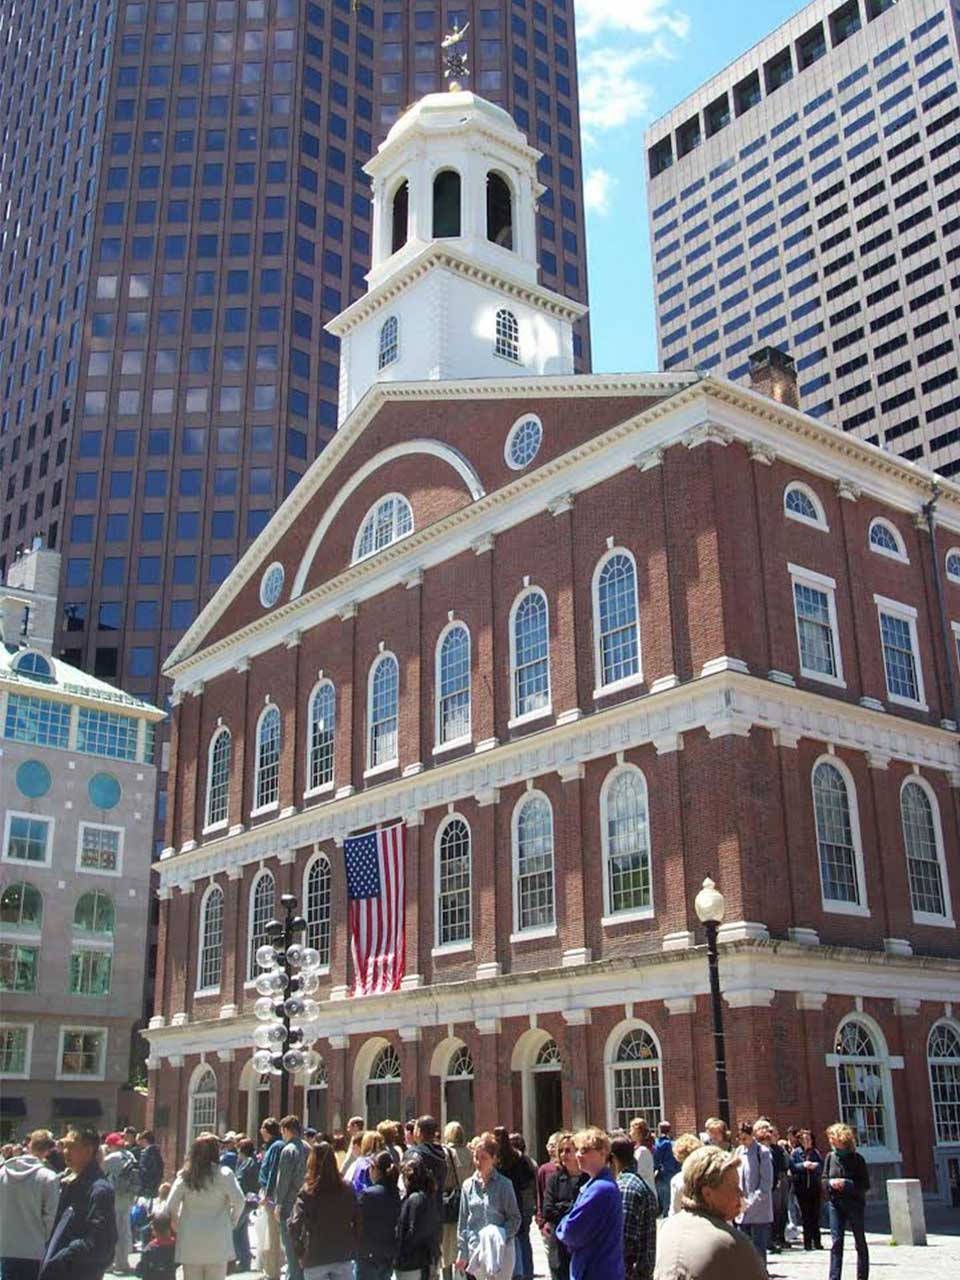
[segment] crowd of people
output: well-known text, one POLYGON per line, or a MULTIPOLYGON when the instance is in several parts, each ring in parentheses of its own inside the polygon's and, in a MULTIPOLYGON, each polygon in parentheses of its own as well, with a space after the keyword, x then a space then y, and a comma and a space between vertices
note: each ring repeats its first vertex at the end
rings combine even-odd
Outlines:
POLYGON ((625 1132, 590 1128, 550 1135, 547 1161, 539 1166, 528 1155, 522 1135, 499 1127, 467 1141, 461 1124, 450 1122, 441 1134, 433 1116, 366 1129, 362 1116, 352 1118, 345 1134, 318 1134, 292 1115, 263 1120, 258 1145, 246 1134, 199 1134, 171 1184, 153 1134, 129 1129, 102 1137, 94 1128, 73 1127, 57 1142, 46 1129, 33 1132, 24 1148, 7 1144, 0 1152, 0 1280, 102 1280, 107 1271, 128 1275, 133 1257, 140 1280, 174 1280, 179 1265, 185 1280, 223 1280, 228 1271, 251 1271, 255 1238, 257 1272, 269 1280, 534 1280, 532 1232, 542 1235, 552 1280, 764 1280, 768 1254, 801 1242, 806 1250, 821 1249, 821 1217, 826 1204, 832 1240, 828 1280, 841 1280, 845 1232, 852 1232, 857 1250, 857 1280, 867 1280, 870 1265, 863 1223, 868 1172, 850 1127, 836 1123, 826 1131, 830 1149, 822 1155, 810 1130, 791 1130, 782 1139, 770 1121, 742 1122, 735 1142, 721 1119, 707 1119, 703 1132, 672 1136, 670 1123, 660 1122, 656 1138, 641 1117, 625 1132))

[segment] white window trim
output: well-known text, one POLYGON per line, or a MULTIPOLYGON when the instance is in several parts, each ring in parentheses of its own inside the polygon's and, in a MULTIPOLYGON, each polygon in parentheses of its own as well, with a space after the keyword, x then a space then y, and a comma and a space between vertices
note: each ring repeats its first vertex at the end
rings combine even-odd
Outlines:
POLYGON ((215 1086, 214 1091, 206 1091, 198 1096, 213 1096, 215 1100, 215 1111, 219 1111, 219 1098, 220 1090, 216 1072, 210 1063, 202 1061, 194 1069, 189 1082, 187 1094, 187 1127, 188 1135, 192 1134, 194 1126, 194 1105, 198 1092, 197 1086, 209 1072, 213 1074, 215 1086))
POLYGON ((946 551, 944 558, 944 570, 947 580, 954 583, 960 583, 960 575, 951 574, 947 568, 947 564, 952 556, 960 556, 960 546, 953 546, 946 551))
POLYGON ((392 313, 384 319, 377 332, 377 372, 380 373, 389 368, 400 361, 402 352, 401 341, 401 327, 397 313, 392 313), (396 353, 387 361, 382 361, 383 347, 383 336, 387 326, 391 320, 395 322, 396 328, 396 353))
POLYGON ((0 1030, 14 1030, 25 1029, 27 1033, 25 1049, 25 1068, 23 1072, 16 1072, 0 1071, 0 1079, 9 1080, 29 1080, 31 1076, 34 1024, 3 1019, 0 1023, 0 1030))
POLYGON ((244 985, 245 989, 253 989, 257 977, 260 970, 255 964, 251 951, 251 944, 253 936, 253 924, 254 906, 257 887, 264 878, 269 876, 273 882, 274 890, 274 909, 277 904, 277 887, 276 878, 269 868, 261 868, 255 875, 251 881, 248 897, 247 912, 247 928, 243 958, 244 985), (248 977, 252 964, 255 970, 253 977, 248 977))
POLYGON ((508 617, 510 698, 511 717, 508 721, 508 728, 513 728, 533 720, 552 715, 552 687, 550 625, 550 609, 548 596, 540 586, 524 586, 514 599, 508 617), (545 706, 519 715, 517 710, 515 618, 520 604, 532 592, 538 593, 544 600, 547 642, 547 701, 545 706))
POLYGON ((631 762, 616 766, 608 772, 601 786, 599 809, 601 829, 601 836, 603 895, 603 914, 600 925, 607 926, 631 920, 651 919, 655 914, 653 898, 653 858, 649 806, 649 791, 643 771, 631 762), (628 773, 634 774, 639 780, 645 797, 646 819, 646 830, 650 870, 651 901, 649 906, 616 912, 612 908, 610 899, 609 870, 609 835, 607 810, 609 793, 617 778, 628 773))
POLYGON ((336 769, 336 687, 332 679, 324 677, 315 683, 308 697, 306 707, 306 723, 304 765, 304 782, 308 784, 311 773, 312 759, 312 717, 314 700, 321 689, 328 686, 333 690, 334 708, 333 776, 330 781, 314 787, 306 786, 303 795, 304 799, 333 791, 335 787, 336 769))
POLYGON ((78 825, 76 864, 77 873, 88 875, 99 875, 111 877, 120 877, 123 873, 123 863, 125 840, 125 828, 102 823, 81 820, 78 825), (118 833, 119 837, 118 846, 118 868, 113 871, 81 866, 81 858, 84 830, 89 827, 93 827, 118 833))
POLYGON ((638 575, 636 560, 632 552, 626 547, 618 545, 612 547, 601 556, 595 567, 592 579, 591 590, 596 687, 593 696, 597 698, 643 682, 643 654, 641 642, 638 575), (632 563, 634 582, 635 631, 637 650, 637 672, 604 684, 600 625, 599 580, 607 561, 618 555, 624 556, 632 563))
POLYGON ((542 445, 544 432, 542 421, 536 413, 528 413, 520 416, 511 427, 504 442, 504 459, 507 465, 512 471, 519 472, 527 469, 534 461, 542 445), (536 422, 540 428, 541 436, 537 449, 528 462, 518 465, 511 460, 511 450, 513 442, 521 427, 527 422, 532 420, 536 422))
POLYGON ((56 819, 51 815, 12 810, 7 810, 5 819, 1 860, 14 866, 25 867, 50 868, 52 864, 52 860, 55 837, 56 819), (9 857, 8 849, 13 818, 22 818, 32 821, 45 821, 48 825, 48 834, 45 859, 41 861, 31 861, 9 857))
POLYGON ((438 826, 434 839, 434 906, 433 955, 451 954, 460 951, 472 951, 474 946, 473 928, 474 916, 473 902, 474 890, 473 861, 473 831, 470 823, 464 814, 456 811, 446 815, 438 826), (448 826, 455 821, 461 821, 467 830, 469 842, 470 879, 468 900, 469 904, 469 930, 467 938, 451 943, 441 943, 439 935, 440 925, 439 897, 440 893, 440 853, 442 837, 448 826))
MULTIPOLYGON (((662 1044, 653 1027, 645 1021, 631 1017, 619 1022, 610 1032, 605 1043, 603 1055, 605 1090, 608 1125, 611 1130, 618 1127, 616 1121, 615 1092, 615 1077, 618 1064, 616 1056, 623 1039, 632 1031, 639 1030, 649 1035, 658 1051, 658 1057, 646 1064, 651 1067, 656 1065, 658 1071, 661 1117, 667 1114, 664 1093, 664 1065, 662 1044)), ((628 1068, 629 1064, 622 1064, 622 1068, 628 1068)))
MULTIPOLYGON (((834 1046, 838 1043, 843 1026, 851 1022, 858 1022, 868 1029, 878 1051, 875 1057, 863 1059, 880 1065, 884 1100, 884 1109, 887 1122, 887 1145, 883 1147, 871 1147, 858 1144, 858 1149, 867 1163, 898 1162, 903 1158, 900 1151, 891 1072, 894 1067, 903 1068, 903 1058, 895 1058, 890 1055, 886 1039, 878 1023, 867 1014, 856 1011, 848 1014, 839 1021, 833 1040, 834 1046)), ((837 1111, 838 1118, 842 1114, 838 1068, 840 1064, 858 1060, 844 1055, 832 1053, 826 1055, 827 1065, 832 1067, 838 1106, 837 1111)))
POLYGON ((210 883, 202 895, 198 917, 196 981, 199 985, 204 946, 204 939, 206 927, 206 913, 209 901, 214 892, 219 891, 223 899, 223 909, 221 925, 221 982, 214 986, 204 987, 197 985, 194 991, 194 996, 204 998, 220 993, 222 980, 223 968, 226 915, 226 897, 221 886, 215 883, 210 883))
POLYGON ((872 552, 905 564, 910 563, 905 547, 903 539, 898 529, 887 519, 883 517, 873 517, 868 528, 868 549, 872 552), (898 551, 893 551, 875 544, 870 540, 873 528, 879 525, 889 531, 897 545, 898 551))
POLYGON ((258 716, 253 739, 253 783, 252 794, 255 802, 259 789, 260 761, 260 733, 263 720, 272 710, 277 710, 280 721, 280 737, 278 749, 278 795, 277 799, 260 806, 255 805, 249 816, 253 818, 279 809, 280 772, 282 759, 283 743, 283 717, 278 706, 271 701, 265 705, 258 716))
POLYGON ((932 1064, 939 1060, 930 1058, 930 1040, 935 1029, 939 1026, 944 1025, 952 1029, 960 1037, 960 1024, 955 1017, 946 1016, 936 1019, 929 1029, 925 1049, 927 1064, 927 1074, 930 1100, 932 1128, 934 1141, 933 1150, 947 1150, 954 1151, 957 1143, 942 1143, 937 1140, 936 1113, 934 1107, 932 1069, 932 1064))
MULTIPOLYGON (((333 886, 332 865, 329 856, 321 850, 309 858, 302 875, 300 900, 302 907, 302 913, 305 919, 308 903, 308 888, 309 878, 314 867, 321 862, 325 863, 330 877, 330 896, 327 919, 329 939, 330 953, 332 960, 334 926, 333 917, 333 886)), ((320 966, 316 972, 320 975, 330 973, 330 961, 320 966)), ((306 938, 306 930, 302 937, 306 938)))
POLYGON ((509 939, 512 944, 536 938, 547 938, 557 936, 557 880, 556 827, 553 806, 549 796, 539 788, 523 792, 515 805, 511 817, 511 865, 513 885, 513 928, 509 939), (521 809, 534 798, 540 798, 547 804, 550 817, 552 856, 552 924, 531 926, 524 928, 520 927, 520 905, 518 860, 519 856, 518 831, 521 809))
POLYGON ((790 481, 784 487, 782 499, 782 509, 785 517, 822 531, 829 532, 829 526, 827 522, 823 505, 819 497, 811 487, 802 481, 790 481), (788 509, 786 504, 787 496, 791 490, 799 490, 811 501, 817 514, 817 518, 813 519, 802 514, 788 509))
POLYGON ((384 650, 376 655, 368 670, 366 701, 366 749, 365 753, 366 767, 363 773, 364 779, 399 767, 400 718, 400 664, 394 653, 389 650, 384 650), (392 758, 374 765, 372 761, 373 757, 373 694, 375 674, 384 661, 393 659, 397 674, 396 736, 397 752, 392 758))
POLYGON ((55 1080, 72 1081, 104 1081, 106 1072, 106 1060, 108 1044, 108 1027, 93 1025, 63 1024, 59 1028, 55 1076, 55 1080), (98 1072, 91 1074, 64 1073, 62 1064, 65 1036, 70 1033, 97 1034, 101 1035, 100 1062, 98 1072))
POLYGON ((882 626, 881 615, 886 613, 904 620, 908 623, 918 691, 917 700, 891 693, 887 685, 887 700, 892 703, 924 711, 929 710, 925 697, 925 690, 917 627, 918 610, 914 607, 874 593, 873 599, 878 611, 878 630, 881 640, 881 662, 883 666, 886 686, 886 666, 883 655, 882 626))
POLYGON ((918 784, 926 794, 931 807, 936 849, 940 871, 944 902, 945 914, 939 915, 927 912, 918 912, 911 907, 913 921, 917 924, 956 928, 953 912, 943 838, 940 808, 936 793, 929 781, 920 774, 911 773, 904 778, 900 790, 901 830, 903 834, 905 862, 907 858, 906 837, 903 825, 903 793, 908 784, 918 784))
POLYGON ((791 563, 787 567, 791 582, 791 605, 794 617, 798 667, 802 677, 840 688, 846 688, 844 677, 835 595, 836 591, 836 579, 791 563), (836 674, 832 675, 803 667, 799 622, 794 587, 797 583, 823 591, 827 595, 829 622, 832 634, 836 674))
POLYGON ((464 746, 472 743, 473 737, 472 713, 473 709, 473 648, 471 631, 462 619, 453 619, 443 629, 438 637, 435 649, 434 678, 434 754, 464 746), (467 734, 454 739, 442 740, 441 735, 441 653, 443 644, 447 636, 454 630, 459 628, 465 631, 467 638, 469 683, 467 691, 468 695, 468 714, 469 726, 467 734))
POLYGON ((229 827, 229 793, 230 775, 233 765, 233 751, 232 734, 228 726, 222 724, 212 733, 208 746, 207 757, 206 790, 204 809, 205 825, 202 834, 207 834, 229 827), (230 769, 228 769, 227 790, 227 812, 225 817, 213 823, 210 822, 212 767, 214 749, 217 742, 225 733, 230 740, 230 769))
POLYGON ((813 763, 810 773, 810 802, 813 808, 813 819, 818 878, 821 891, 821 909, 828 914, 839 914, 864 917, 870 917, 872 913, 869 907, 857 794, 855 781, 847 765, 834 754, 821 754, 813 763), (816 817, 816 807, 814 787, 814 778, 817 767, 823 763, 828 763, 836 768, 845 781, 854 851, 854 862, 859 900, 858 904, 826 899, 824 888, 819 846, 820 840, 816 817))
POLYGON ((351 565, 364 562, 399 542, 411 536, 416 530, 416 524, 411 503, 405 495, 399 492, 394 491, 380 496, 367 511, 360 523, 355 537, 351 557, 351 565), (408 532, 392 539, 386 546, 377 548, 361 556, 360 547, 364 530, 368 522, 378 508, 389 500, 398 501, 403 503, 410 512, 411 527, 408 532))

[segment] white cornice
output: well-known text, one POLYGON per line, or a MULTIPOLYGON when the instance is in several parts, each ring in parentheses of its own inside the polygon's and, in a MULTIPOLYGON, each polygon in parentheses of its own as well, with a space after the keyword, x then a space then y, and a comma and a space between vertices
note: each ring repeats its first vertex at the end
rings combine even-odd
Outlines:
MULTIPOLYGON (((324 1040, 351 1034, 376 1034, 400 1027, 423 1028, 529 1017, 531 1007, 540 1015, 605 1008, 632 1003, 636 1006, 709 993, 709 981, 704 949, 619 957, 585 964, 432 986, 380 996, 321 1002, 318 1038, 324 1040)), ((925 957, 896 957, 844 947, 809 948, 781 940, 732 944, 722 947, 721 988, 728 1003, 737 1004, 759 990, 784 991, 805 999, 811 994, 848 998, 852 1010, 855 996, 884 1000, 923 1000, 938 1003, 951 998, 960 980, 960 960, 925 957)), ((151 1059, 233 1049, 251 1052, 255 1018, 242 1017, 147 1029, 151 1059)))
POLYGON ((551 726, 541 731, 409 777, 399 777, 362 792, 332 800, 232 835, 228 834, 157 863, 161 886, 201 879, 320 841, 341 840, 350 830, 392 820, 405 813, 461 802, 551 772, 569 771, 580 764, 670 736, 678 744, 681 735, 703 728, 711 737, 748 734, 754 727, 895 758, 950 774, 960 769, 960 749, 953 733, 815 693, 773 683, 731 670, 727 670, 623 703, 567 724, 551 726))

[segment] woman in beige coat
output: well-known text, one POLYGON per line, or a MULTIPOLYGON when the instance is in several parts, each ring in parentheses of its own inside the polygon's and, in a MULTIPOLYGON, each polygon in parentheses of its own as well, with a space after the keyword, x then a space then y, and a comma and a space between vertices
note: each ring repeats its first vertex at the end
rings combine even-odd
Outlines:
POLYGON ((220 1144, 214 1135, 199 1136, 193 1143, 183 1169, 178 1173, 166 1204, 166 1209, 176 1228, 176 1262, 183 1265, 184 1280, 224 1280, 228 1261, 234 1260, 233 1229, 245 1208, 245 1199, 232 1170, 219 1164, 220 1144))
POLYGON ((741 1194, 739 1178, 740 1157, 713 1146, 703 1146, 689 1154, 683 1164, 683 1196, 680 1211, 665 1220, 658 1234, 654 1280, 766 1280, 766 1270, 751 1240, 731 1224, 741 1210, 741 1194))
MULTIPOLYGON (((473 1174, 473 1160, 471 1150, 466 1146, 464 1130, 459 1122, 450 1122, 445 1127, 443 1136, 446 1164, 446 1176, 444 1184, 444 1197, 455 1187, 460 1187, 473 1174)), ((445 1280, 451 1280, 458 1249, 458 1220, 456 1216, 453 1221, 444 1221, 441 1246, 442 1263, 445 1280)))

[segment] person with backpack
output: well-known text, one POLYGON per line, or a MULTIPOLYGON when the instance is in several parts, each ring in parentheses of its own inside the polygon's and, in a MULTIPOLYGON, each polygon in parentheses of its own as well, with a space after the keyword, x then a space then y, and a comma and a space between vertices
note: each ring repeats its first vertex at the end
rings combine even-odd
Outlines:
POLYGON ((671 1183, 674 1176, 680 1172, 681 1166, 674 1155, 670 1121, 661 1121, 658 1126, 658 1136, 654 1144, 653 1154, 655 1189, 658 1202, 660 1217, 667 1217, 670 1209, 671 1195, 671 1183))
POLYGON ((826 1130, 831 1147, 823 1166, 822 1185, 828 1200, 829 1223, 832 1237, 829 1280, 841 1280, 845 1231, 849 1227, 854 1237, 857 1255, 857 1280, 868 1280, 869 1266, 869 1254, 864 1225, 865 1200, 869 1187, 869 1175, 865 1161, 856 1149, 856 1138, 851 1126, 836 1122, 826 1130))
POLYGON ((103 1173, 113 1189, 117 1237, 113 1271, 117 1274, 130 1274, 129 1258, 133 1248, 130 1214, 140 1191, 140 1170, 138 1160, 128 1148, 125 1135, 120 1132, 112 1132, 107 1135, 104 1141, 107 1153, 103 1163, 103 1173))
POLYGON ((36 1280, 47 1241, 53 1226, 60 1190, 58 1176, 44 1162, 54 1142, 48 1130, 37 1130, 29 1136, 27 1154, 8 1158, 0 1169, 0 1226, 2 1230, 2 1243, 0 1247, 0 1274, 4 1280, 36 1280))

